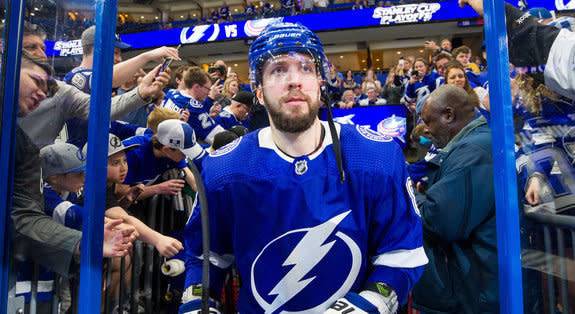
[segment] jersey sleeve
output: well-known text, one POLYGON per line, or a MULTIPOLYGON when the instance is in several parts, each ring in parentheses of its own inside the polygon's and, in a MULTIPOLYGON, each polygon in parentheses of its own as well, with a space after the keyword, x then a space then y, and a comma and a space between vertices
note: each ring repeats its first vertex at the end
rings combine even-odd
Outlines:
POLYGON ((151 130, 121 121, 117 120, 115 121, 111 121, 110 133, 115 135, 122 140, 138 135, 149 134, 151 130))
POLYGON ((64 200, 54 191, 50 187, 45 185, 43 190, 44 194, 45 207, 44 208, 46 214, 52 217, 53 220, 70 228, 82 231, 82 207, 69 201, 64 200))
POLYGON ((212 143, 215 135, 220 132, 226 130, 212 118, 211 118, 207 110, 200 108, 190 107, 190 115, 188 120, 188 124, 194 129, 198 138, 210 144, 212 143))
POLYGON ((428 260, 423 247, 423 235, 421 218, 415 200, 411 181, 409 177, 403 155, 398 145, 393 145, 392 164, 389 169, 393 169, 391 175, 387 176, 384 183, 380 175, 372 175, 370 185, 372 191, 367 195, 372 195, 369 206, 370 211, 373 218, 369 228, 368 258, 370 259, 373 269, 365 284, 373 282, 383 282, 392 287, 396 293, 401 305, 406 301, 409 292, 422 275, 424 267, 428 260))

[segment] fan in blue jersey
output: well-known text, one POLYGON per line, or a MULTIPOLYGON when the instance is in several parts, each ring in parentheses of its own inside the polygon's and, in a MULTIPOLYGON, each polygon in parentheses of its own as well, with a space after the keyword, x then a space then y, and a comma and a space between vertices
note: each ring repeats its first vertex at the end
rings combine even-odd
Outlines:
MULTIPOLYGON (((121 41, 119 36, 116 35, 114 55, 114 64, 112 86, 116 88, 133 77, 144 65, 151 61, 155 61, 160 62, 164 57, 179 60, 177 49, 169 47, 161 47, 141 54, 125 62, 122 62, 121 49, 126 49, 132 46, 121 41)), ((91 84, 95 35, 95 26, 87 28, 83 33, 81 38, 83 51, 81 64, 66 74, 64 81, 69 84, 88 94, 91 92, 91 84)), ((80 148, 84 146, 87 141, 88 127, 88 121, 83 119, 75 118, 66 121, 68 133, 68 142, 73 144, 80 148)))
MULTIPOLYGON (((232 264, 236 264, 243 283, 238 302, 238 311, 246 313, 273 313, 288 312, 317 313, 394 313, 419 278, 427 261, 422 245, 422 227, 401 149, 391 138, 364 127, 320 122, 318 112, 321 103, 330 101, 322 87, 326 79, 327 61, 318 37, 301 24, 277 23, 267 27, 249 48, 250 79, 258 101, 268 109, 271 126, 245 135, 216 151, 204 160, 202 176, 209 206, 210 235, 209 259, 212 265, 210 275, 211 292, 221 292, 224 271, 232 264)), ((179 313, 195 313, 199 312, 202 274, 202 246, 201 215, 195 208, 185 230, 186 266, 186 287, 179 313)), ((215 294, 211 309, 217 312, 215 294)))
POLYGON ((250 111, 253 106, 253 99, 254 97, 252 93, 245 91, 240 91, 232 97, 231 104, 223 109, 218 116, 213 119, 224 128, 227 130, 234 126, 239 125, 249 128, 249 126, 247 123, 247 119, 250 111))
POLYGON ((414 64, 414 70, 409 80, 404 97, 402 98, 402 102, 409 103, 408 108, 413 112, 415 108, 415 104, 423 97, 428 95, 438 87, 443 84, 443 77, 435 72, 429 72, 427 62, 421 58, 417 58, 414 64))
POLYGON ((229 6, 227 5, 226 1, 223 1, 222 6, 219 11, 219 14, 222 20, 225 21, 232 21, 232 17, 229 6))
POLYGON ((201 140, 211 144, 215 135, 219 132, 226 130, 210 116, 210 108, 214 105, 213 100, 217 94, 221 93, 221 88, 212 88, 210 77, 205 71, 198 67, 191 67, 185 71, 183 79, 185 84, 185 90, 169 90, 160 106, 182 113, 187 110, 189 113, 188 123, 194 130, 197 137, 201 140))

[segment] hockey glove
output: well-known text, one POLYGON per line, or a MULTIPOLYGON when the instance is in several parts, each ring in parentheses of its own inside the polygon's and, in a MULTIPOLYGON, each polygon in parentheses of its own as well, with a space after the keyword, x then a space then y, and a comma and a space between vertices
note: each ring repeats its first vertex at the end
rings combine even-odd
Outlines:
POLYGON ((398 300, 396 295, 392 288, 382 283, 370 283, 367 288, 359 294, 351 292, 347 293, 344 297, 336 301, 329 309, 324 312, 325 314, 354 313, 352 314, 375 313, 396 313, 398 306, 398 300))
MULTIPOLYGON (((196 299, 181 305, 179 308, 178 314, 201 314, 201 299, 196 299)), ((222 313, 216 308, 216 303, 212 300, 210 300, 209 307, 209 313, 212 314, 218 314, 222 313)))

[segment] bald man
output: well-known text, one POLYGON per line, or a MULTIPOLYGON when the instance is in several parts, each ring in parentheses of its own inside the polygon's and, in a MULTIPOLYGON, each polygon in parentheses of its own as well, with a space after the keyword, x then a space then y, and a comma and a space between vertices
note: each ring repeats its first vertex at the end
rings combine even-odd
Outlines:
POLYGON ((497 249, 491 132, 484 117, 476 117, 473 101, 465 90, 454 85, 444 85, 431 93, 422 108, 421 116, 432 137, 432 141, 439 150, 438 154, 428 162, 428 187, 426 192, 419 184, 416 195, 417 203, 422 215, 425 251, 430 260, 421 279, 414 289, 413 295, 415 305, 424 312, 436 312, 485 313, 499 312, 497 262, 497 249))

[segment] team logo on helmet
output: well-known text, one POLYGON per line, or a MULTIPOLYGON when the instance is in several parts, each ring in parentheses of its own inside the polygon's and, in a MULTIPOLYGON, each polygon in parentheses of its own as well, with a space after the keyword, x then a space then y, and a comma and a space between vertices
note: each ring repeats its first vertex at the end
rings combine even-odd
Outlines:
POLYGON ((251 265, 250 278, 251 290, 255 299, 265 313, 271 313, 279 310, 283 313, 323 313, 330 305, 349 291, 357 277, 361 268, 362 254, 360 249, 356 242, 339 227, 340 223, 352 212, 348 210, 316 226, 289 231, 269 242, 259 253, 251 265))

